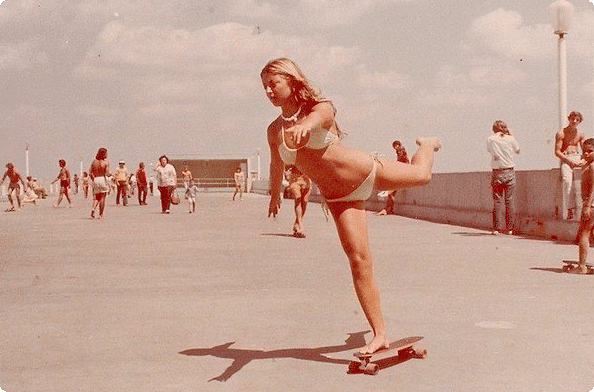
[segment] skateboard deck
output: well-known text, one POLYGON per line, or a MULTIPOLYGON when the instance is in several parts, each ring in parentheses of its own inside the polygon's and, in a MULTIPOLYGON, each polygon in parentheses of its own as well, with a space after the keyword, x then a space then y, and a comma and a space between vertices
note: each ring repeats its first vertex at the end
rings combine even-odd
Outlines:
MULTIPOLYGON (((563 260, 563 263, 565 263, 565 265, 563 265, 563 271, 567 272, 571 272, 576 269, 579 264, 579 262, 574 260, 563 260)), ((584 265, 585 265, 587 270, 587 274, 594 274, 594 265, 590 263, 585 263, 584 265)))
POLYGON ((372 354, 362 354, 357 351, 352 354, 358 359, 353 361, 349 364, 349 373, 360 373, 362 372, 366 374, 375 375, 379 372, 380 366, 375 362, 391 358, 397 358, 401 359, 414 358, 425 358, 428 351, 424 349, 420 350, 415 348, 414 345, 424 337, 420 336, 415 336, 413 337, 409 337, 396 341, 390 343, 390 348, 380 350, 372 354))

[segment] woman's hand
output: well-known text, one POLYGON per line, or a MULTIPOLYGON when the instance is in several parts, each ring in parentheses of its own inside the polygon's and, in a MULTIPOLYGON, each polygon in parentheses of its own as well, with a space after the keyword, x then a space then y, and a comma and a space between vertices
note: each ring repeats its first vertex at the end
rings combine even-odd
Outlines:
POLYGON ((583 207, 582 211, 582 215, 583 219, 588 220, 592 219, 591 218, 591 207, 587 205, 583 207))
POLYGON ((298 148, 305 144, 308 139, 310 134, 312 130, 311 127, 304 123, 302 124, 296 124, 285 130, 285 137, 289 136, 288 137, 290 142, 288 143, 295 146, 291 148, 298 148))
POLYGON ((587 165, 587 162, 583 158, 579 160, 581 161, 576 162, 572 161, 569 161, 569 165, 572 169, 575 168, 581 168, 587 165))
POLYGON ((271 196, 270 202, 269 205, 268 217, 273 216, 273 218, 275 218, 279 211, 281 202, 280 197, 276 196, 278 197, 271 196))

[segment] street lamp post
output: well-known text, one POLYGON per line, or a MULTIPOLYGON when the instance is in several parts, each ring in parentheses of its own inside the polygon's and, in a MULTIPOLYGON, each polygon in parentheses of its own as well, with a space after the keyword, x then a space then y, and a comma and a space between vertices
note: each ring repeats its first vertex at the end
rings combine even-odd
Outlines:
POLYGON ((25 146, 26 148, 25 156, 26 166, 26 177, 30 176, 29 175, 29 147, 27 142, 25 146))
MULTIPOLYGON (((567 114, 567 85, 566 48, 564 36, 567 34, 571 22, 573 11, 573 5, 566 0, 557 0, 549 5, 550 19, 555 35, 558 35, 558 90, 559 110, 558 115, 559 125, 559 129, 563 129, 566 122, 565 117, 567 114)), ((578 203, 582 200, 578 200, 578 191, 581 185, 576 180, 575 172, 572 184, 563 184, 563 189, 561 203, 562 219, 568 219, 568 209, 573 204, 569 199, 569 195, 571 195, 571 191, 567 192, 573 187, 575 190, 575 209, 579 216, 579 208, 578 203)))
POLYGON ((568 32, 570 26, 574 8, 572 4, 566 0, 555 0, 549 7, 551 22, 555 34, 558 35, 558 79, 559 121, 559 129, 563 128, 565 124, 565 117, 567 114, 567 73, 565 36, 568 32))
POLYGON ((256 152, 257 160, 257 180, 261 180, 261 152, 260 148, 257 148, 255 154, 256 152))

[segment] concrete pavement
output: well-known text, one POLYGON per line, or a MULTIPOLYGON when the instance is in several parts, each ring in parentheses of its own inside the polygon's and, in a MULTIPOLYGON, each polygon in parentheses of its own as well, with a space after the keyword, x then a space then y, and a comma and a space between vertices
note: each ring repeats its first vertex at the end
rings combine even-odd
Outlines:
POLYGON ((75 195, 74 208, 52 208, 50 198, 16 212, 0 214, 0 387, 7 392, 72 392, 293 391, 509 391, 586 392, 594 388, 594 276, 576 276, 560 272, 561 260, 577 258, 577 246, 515 236, 492 236, 483 231, 392 216, 368 214, 369 232, 385 317, 392 340, 418 335, 426 336, 419 346, 428 350, 427 359, 393 363, 375 376, 346 374, 351 354, 370 334, 354 293, 347 262, 340 247, 333 223, 325 221, 319 205, 311 203, 306 214, 307 239, 290 237, 292 219, 291 200, 286 200, 277 219, 266 219, 268 198, 248 193, 243 202, 230 202, 231 194, 211 193, 198 196, 196 214, 188 214, 185 200, 168 215, 161 214, 157 196, 149 198, 149 206, 138 206, 134 198, 128 207, 115 207, 111 196, 105 220, 89 219, 90 201, 75 195))

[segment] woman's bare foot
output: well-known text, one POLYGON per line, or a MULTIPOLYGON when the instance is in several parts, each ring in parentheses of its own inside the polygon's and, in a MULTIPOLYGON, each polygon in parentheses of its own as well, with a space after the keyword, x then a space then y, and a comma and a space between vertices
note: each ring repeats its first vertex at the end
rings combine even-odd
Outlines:
POLYGON ((418 137, 416 141, 417 145, 421 146, 426 144, 432 146, 434 151, 437 152, 441 147, 441 142, 439 138, 435 137, 418 137))
POLYGON ((362 348, 361 347, 360 353, 363 354, 371 354, 382 349, 386 349, 389 348, 389 343, 387 339, 382 335, 378 335, 373 338, 367 345, 362 348))
POLYGON ((589 272, 586 266, 584 265, 577 265, 577 266, 569 271, 569 273, 576 274, 588 274, 589 272))

